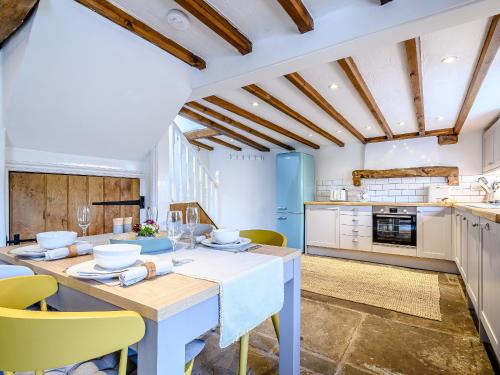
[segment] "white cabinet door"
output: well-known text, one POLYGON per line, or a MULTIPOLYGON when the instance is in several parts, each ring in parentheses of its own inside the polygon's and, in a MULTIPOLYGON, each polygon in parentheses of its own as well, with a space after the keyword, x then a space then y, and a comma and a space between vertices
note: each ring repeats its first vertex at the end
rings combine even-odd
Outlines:
POLYGON ((499 249, 500 239, 500 225, 481 218, 482 240, 481 275, 480 294, 480 312, 479 316, 483 326, 490 340, 490 342, 498 358, 500 358, 500 253, 499 249))
MULTIPOLYGON (((483 135, 483 171, 488 171, 494 168, 495 160, 494 143, 495 133, 498 133, 500 136, 500 131, 495 132, 495 128, 492 127, 486 131, 483 135)), ((498 151, 500 151, 500 147, 498 147, 498 151)))
POLYGON ((427 258, 431 258, 453 260, 451 245, 452 244, 451 223, 451 209, 446 207, 420 207, 417 212, 417 256, 427 258))
POLYGON ((467 247, 467 279, 466 288, 470 299, 475 309, 476 313, 478 312, 479 290, 480 253, 481 248, 480 233, 480 227, 479 218, 471 215, 467 221, 468 242, 467 247))
POLYGON ((500 123, 496 122, 498 123, 493 127, 494 132, 492 136, 493 140, 493 164, 494 168, 496 168, 500 166, 500 123))
POLYGON ((461 217, 462 217, 461 213, 456 210, 455 210, 454 214, 452 218, 453 222, 453 244, 454 256, 457 267, 460 268, 461 264, 461 244, 460 246, 461 240, 461 217))
POLYGON ((323 206, 307 206, 306 213, 306 245, 335 248, 339 248, 339 230, 340 232, 339 208, 335 206, 330 206, 327 205, 323 206))
POLYGON ((460 255, 461 261, 460 265, 459 270, 465 283, 467 280, 468 275, 467 264, 468 240, 468 230, 467 217, 462 214, 460 224, 461 227, 460 232, 461 236, 460 243, 460 255))

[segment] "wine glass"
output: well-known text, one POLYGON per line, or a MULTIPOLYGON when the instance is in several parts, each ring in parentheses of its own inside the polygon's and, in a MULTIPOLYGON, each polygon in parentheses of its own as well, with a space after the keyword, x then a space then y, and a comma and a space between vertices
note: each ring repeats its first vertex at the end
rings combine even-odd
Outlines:
POLYGON ((89 227, 91 220, 91 207, 88 205, 82 205, 84 206, 79 206, 77 209, 77 221, 79 226, 82 230, 82 234, 84 238, 87 234, 87 228, 89 227))
POLYGON ((148 207, 146 213, 146 219, 149 220, 153 220, 156 224, 158 221, 158 211, 157 207, 148 207))
POLYGON ((172 243, 172 250, 173 254, 172 258, 172 262, 174 266, 180 265, 186 262, 177 259, 175 251, 176 245, 180 239, 182 235, 182 224, 183 226, 182 217, 182 211, 168 211, 167 216, 167 233, 168 237, 172 243))
POLYGON ((197 246, 195 246, 195 241, 194 232, 198 223, 199 223, 199 219, 198 208, 196 207, 187 207, 186 212, 186 223, 188 228, 190 232, 191 242, 189 248, 189 249, 193 249, 197 246))

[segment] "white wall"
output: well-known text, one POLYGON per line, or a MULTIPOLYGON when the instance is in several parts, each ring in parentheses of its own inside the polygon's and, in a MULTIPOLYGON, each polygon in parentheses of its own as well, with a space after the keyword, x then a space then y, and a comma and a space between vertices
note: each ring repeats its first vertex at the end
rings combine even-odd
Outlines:
POLYGON ((4 96, 5 125, 9 144, 14 147, 118 159, 139 160, 145 157, 165 131, 190 94, 193 69, 171 55, 125 29, 118 26, 75 1, 41 0, 31 22, 5 44, 3 52, 5 81, 3 86, 4 96))
POLYGON ((342 178, 351 178, 353 169, 359 169, 363 168, 364 160, 364 145, 360 144, 346 144, 346 146, 341 148, 335 145, 327 146, 323 146, 318 150, 311 151, 313 150, 303 151, 315 155, 316 169, 316 180, 328 180, 342 178))
POLYGON ((221 149, 217 149, 209 153, 210 172, 219 179, 220 218, 217 224, 221 227, 228 227, 240 229, 275 229, 275 213, 276 201, 275 192, 276 188, 275 179, 275 152, 269 152, 263 153, 246 149, 241 152, 232 152, 221 149), (230 155, 238 155, 241 160, 230 159, 230 155), (263 158, 263 160, 252 160, 256 158, 263 158))
POLYGON ((367 144, 365 148, 364 169, 380 169, 403 168, 438 165, 441 166, 458 166, 461 175, 474 175, 481 174, 482 168, 482 133, 478 131, 469 133, 460 136, 458 144, 441 146, 437 142, 436 137, 431 137, 419 139, 411 139, 403 141, 384 142, 367 144))

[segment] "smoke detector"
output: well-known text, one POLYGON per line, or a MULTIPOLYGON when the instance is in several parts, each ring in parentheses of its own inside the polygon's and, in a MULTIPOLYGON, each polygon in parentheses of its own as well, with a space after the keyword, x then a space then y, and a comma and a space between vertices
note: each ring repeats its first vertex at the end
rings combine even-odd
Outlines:
POLYGON ((181 31, 186 31, 190 26, 190 21, 188 16, 183 12, 177 9, 171 9, 167 14, 167 23, 175 29, 181 31))

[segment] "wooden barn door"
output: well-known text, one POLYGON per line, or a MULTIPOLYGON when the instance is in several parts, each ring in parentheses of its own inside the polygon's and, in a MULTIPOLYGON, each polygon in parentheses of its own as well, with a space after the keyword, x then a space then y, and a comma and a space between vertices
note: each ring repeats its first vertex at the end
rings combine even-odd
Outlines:
MULTIPOLYGON (((9 231, 10 239, 13 239, 14 234, 19 234, 21 239, 34 239, 38 232, 60 230, 71 230, 82 234, 76 219, 76 211, 78 206, 95 202, 130 200, 138 200, 140 196, 139 187, 139 179, 133 178, 125 178, 35 173, 19 172, 9 172, 9 231)), ((92 205, 92 219, 88 233, 92 235, 112 232, 112 219, 116 217, 123 217, 132 216, 134 224, 139 222, 139 206, 100 206, 92 205)))

